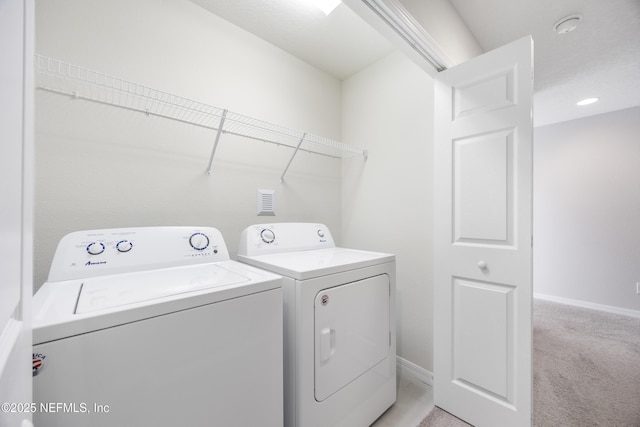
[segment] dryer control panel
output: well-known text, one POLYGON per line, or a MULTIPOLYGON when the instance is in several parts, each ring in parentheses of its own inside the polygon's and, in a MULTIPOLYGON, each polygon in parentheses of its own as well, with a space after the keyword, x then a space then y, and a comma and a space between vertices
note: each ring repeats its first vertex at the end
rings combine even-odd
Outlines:
POLYGON ((310 250, 330 248, 334 248, 335 244, 331 234, 326 225, 313 223, 274 223, 272 224, 255 224, 245 229, 242 233, 239 245, 239 255, 251 256, 264 255, 276 253, 290 252, 310 250))
POLYGON ((178 227, 151 227, 104 229, 73 232, 63 237, 59 243, 52 263, 48 278, 48 282, 78 279, 113 274, 127 273, 169 267, 225 261, 230 259, 226 245, 220 232, 213 227, 178 227))

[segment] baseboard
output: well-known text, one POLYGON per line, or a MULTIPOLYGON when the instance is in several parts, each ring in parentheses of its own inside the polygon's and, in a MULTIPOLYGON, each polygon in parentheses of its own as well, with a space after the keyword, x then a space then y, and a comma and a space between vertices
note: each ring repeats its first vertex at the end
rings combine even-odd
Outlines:
MULTIPOLYGON (((549 295, 534 293, 534 298, 569 305, 597 310, 636 318, 640 318, 640 311, 594 303, 578 300, 565 298, 549 295)), ((398 374, 404 376, 408 379, 420 382, 432 387, 433 385, 433 373, 399 356, 396 357, 398 374)))
POLYGON ((397 366, 398 374, 405 376, 409 379, 421 382, 430 386, 433 386, 433 373, 403 358, 399 356, 396 357, 397 362, 397 366))
POLYGON ((592 309, 636 318, 640 318, 640 311, 612 306, 594 303, 578 300, 543 294, 533 293, 534 298, 563 304, 592 309))

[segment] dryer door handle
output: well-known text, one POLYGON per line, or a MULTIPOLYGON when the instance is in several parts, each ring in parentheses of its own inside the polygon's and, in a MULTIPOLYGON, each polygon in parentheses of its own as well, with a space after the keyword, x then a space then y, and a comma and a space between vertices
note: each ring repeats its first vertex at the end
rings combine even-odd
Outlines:
POLYGON ((323 328, 320 332, 320 358, 321 362, 325 362, 331 358, 335 354, 336 334, 336 330, 328 328, 323 328))

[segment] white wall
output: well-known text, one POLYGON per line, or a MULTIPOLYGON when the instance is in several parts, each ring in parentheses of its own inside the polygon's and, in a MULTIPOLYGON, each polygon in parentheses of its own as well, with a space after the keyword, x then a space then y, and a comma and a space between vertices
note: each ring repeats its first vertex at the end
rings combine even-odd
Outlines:
POLYGON ((432 221, 432 175, 433 81, 424 71, 400 53, 391 55, 345 81, 343 87, 343 141, 349 143, 357 142, 369 150, 368 160, 354 158, 343 162, 342 233, 344 246, 395 253, 397 265, 397 331, 398 355, 428 370, 432 371, 432 250, 431 243, 432 221))
MULTIPOLYGON (((37 52, 82 65, 212 105, 369 148, 369 159, 352 158, 342 163, 308 154, 296 159, 283 186, 278 179, 291 151, 225 135, 214 163, 214 176, 203 175, 213 139, 211 131, 40 92, 37 96, 36 275, 36 286, 44 282, 57 241, 67 232, 88 228, 199 223, 219 227, 234 253, 240 231, 247 225, 265 219, 255 216, 255 188, 276 189, 276 221, 322 221, 331 228, 338 244, 398 254, 398 349, 401 357, 432 371, 431 197, 432 80, 424 71, 398 53, 388 57, 343 84, 185 0, 110 0, 42 0, 37 3, 37 52)), ((454 40, 459 32, 456 14, 447 14, 449 23, 435 38, 445 48, 460 49, 442 40, 454 40)), ((469 50, 459 49, 459 61, 475 55, 474 41, 466 38, 469 50)), ((436 0, 430 13, 437 15, 447 5, 436 0)))
POLYGON ((535 128, 534 174, 534 293, 633 310, 640 310, 640 295, 636 295, 636 284, 640 278, 640 107, 581 119, 535 128))
MULTIPOLYGON (((343 162, 342 235, 345 246, 396 253, 397 257, 397 321, 398 355, 428 371, 433 371, 432 349, 433 337, 432 308, 432 239, 433 191, 432 187, 433 97, 433 80, 428 73, 435 74, 433 70, 413 62, 398 51, 343 82, 343 123, 342 138, 344 142, 357 144, 368 148, 370 155, 366 162, 358 158, 343 162)), ((430 0, 426 1, 400 0, 402 4, 457 64, 483 53, 480 47, 448 0, 430 0)))
MULTIPOLYGON (((214 138, 213 131, 40 91, 36 95, 36 148, 35 289, 45 281, 56 244, 67 232, 94 228, 163 225, 208 225, 220 228, 232 253, 236 251, 241 229, 256 222, 305 221, 326 223, 340 243, 340 161, 302 153, 293 163, 284 185, 278 181, 292 150, 224 134, 216 156, 213 176, 204 174, 214 138), (256 188, 276 189, 276 217, 256 217, 256 188)), ((186 0, 109 0, 45 0, 36 2, 36 52, 104 72, 205 103, 338 140, 341 128, 341 87, 340 82, 186 0)))

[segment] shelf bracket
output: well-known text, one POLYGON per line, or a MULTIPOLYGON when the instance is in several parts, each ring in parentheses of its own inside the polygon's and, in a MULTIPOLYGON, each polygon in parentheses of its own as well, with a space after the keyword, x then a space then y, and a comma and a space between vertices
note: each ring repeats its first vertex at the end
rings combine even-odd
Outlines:
POLYGON ((209 162, 207 170, 207 174, 210 175, 212 174, 212 165, 215 154, 221 135, 223 131, 225 121, 228 110, 224 109, 221 116, 220 123, 216 135, 209 162))
POLYGON ((280 183, 284 183, 284 177, 297 153, 298 152, 303 141, 305 140, 307 133, 304 133, 302 137, 297 145, 295 150, 292 155, 280 178, 280 183))

